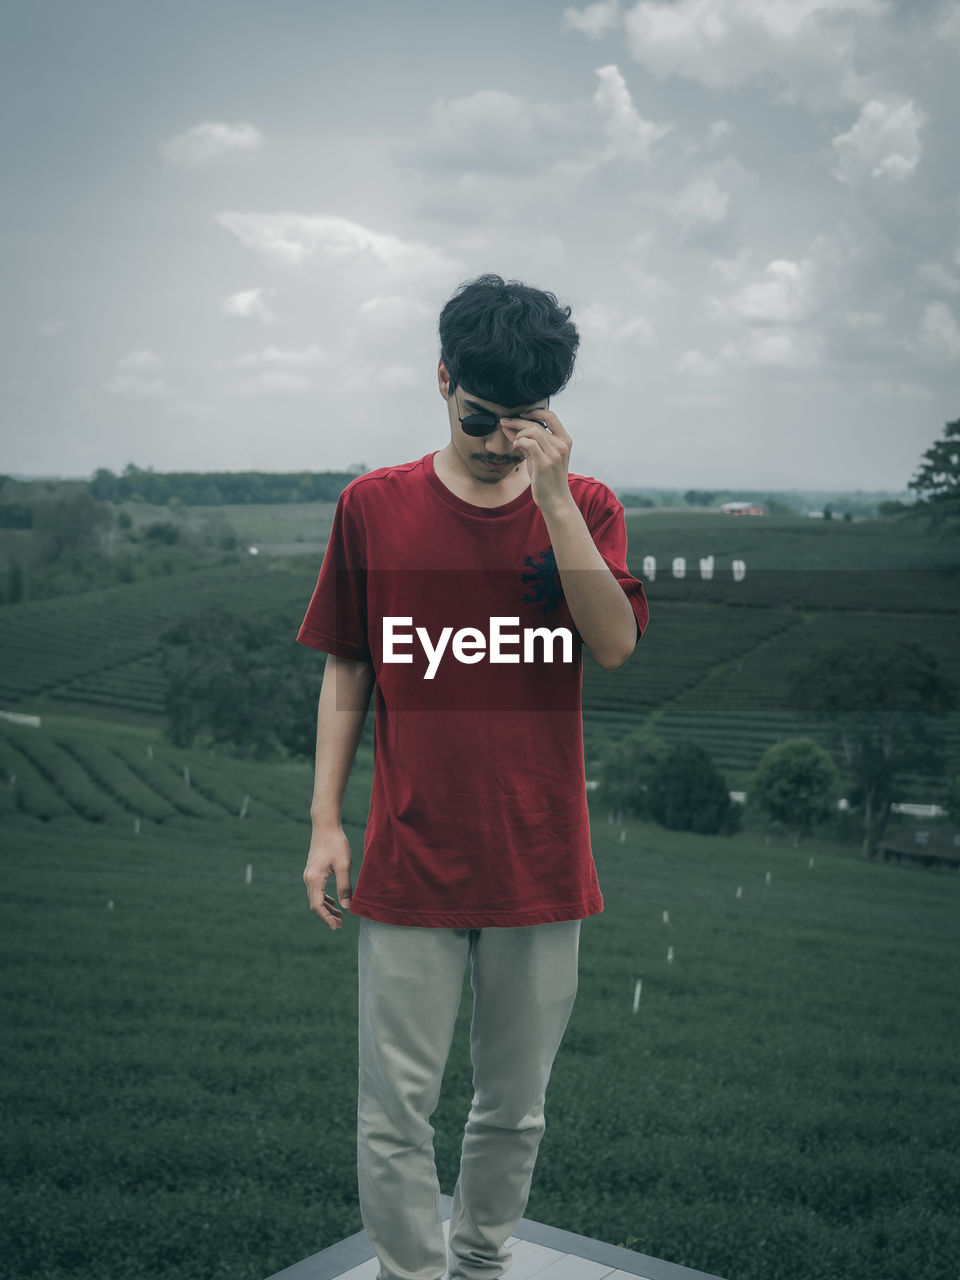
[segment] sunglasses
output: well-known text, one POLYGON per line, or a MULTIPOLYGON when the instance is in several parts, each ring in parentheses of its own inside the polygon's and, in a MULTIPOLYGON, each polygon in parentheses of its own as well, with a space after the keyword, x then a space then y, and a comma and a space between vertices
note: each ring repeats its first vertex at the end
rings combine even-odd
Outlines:
MULTIPOLYGON (((473 437, 483 437, 492 433, 501 421, 500 417, 488 412, 473 412, 464 417, 460 416, 459 409, 459 398, 455 401, 457 408, 457 414, 464 433, 473 437)), ((459 388, 456 393, 458 398, 459 388)), ((503 415, 509 417, 514 415, 503 415)))

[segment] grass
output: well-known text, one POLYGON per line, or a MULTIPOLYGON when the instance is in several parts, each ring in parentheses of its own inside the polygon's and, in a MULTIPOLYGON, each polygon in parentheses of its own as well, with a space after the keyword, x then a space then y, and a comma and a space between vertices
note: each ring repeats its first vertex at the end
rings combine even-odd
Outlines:
MULTIPOLYGON (((696 837, 628 823, 626 840, 602 819, 594 822, 594 849, 606 906, 582 926, 579 996, 548 1086, 545 1132, 525 1216, 736 1280, 954 1280, 960 1268, 955 1051, 958 877, 864 862, 842 846, 765 844, 761 836, 696 837), (637 974, 643 995, 632 1013, 637 974)), ((334 934, 308 911, 301 877, 310 826, 174 818, 141 834, 67 818, 45 823, 13 813, 4 820, 6 888, 2 911, 6 1044, 2 1136, 7 1280, 144 1280, 258 1280, 361 1229, 356 1188, 356 920, 334 934)), ((452 1194, 471 1089, 469 973, 434 1127, 440 1187, 452 1194)), ((363 841, 351 834, 356 875, 363 841)))
MULTIPOLYGON (((250 540, 302 545, 303 557, 254 560, 9 607, 0 619, 5 709, 43 712, 43 732, 5 723, 0 732, 0 806, 7 891, 0 906, 5 1051, 2 1089, 3 1280, 259 1280, 361 1229, 356 1182, 357 920, 332 934, 308 909, 301 875, 308 842, 312 763, 257 764, 161 743, 156 634, 216 598, 299 619, 313 589, 332 504, 227 510, 250 540)), ((525 1216, 735 1280, 957 1280, 960 1263, 956 1031, 959 876, 860 860, 853 848, 817 840, 796 849, 747 830, 729 839, 692 836, 628 822, 625 839, 596 812, 592 838, 606 907, 582 926, 579 995, 548 1086, 545 1133, 525 1216)), ((784 666, 813 640, 856 629, 919 639, 955 674, 956 551, 897 525, 628 512, 629 562, 639 577, 650 554, 660 569, 648 586, 653 626, 626 668, 604 674, 584 663, 586 753, 651 714, 668 739, 690 736, 710 745, 733 787, 744 786, 762 747, 796 727, 777 710, 784 666), (717 556, 716 580, 699 579, 698 557, 717 556), (687 556, 688 577, 672 579, 673 556, 687 556), (734 557, 750 566, 743 583, 729 578, 734 557)), ((439 1183, 452 1194, 472 1088, 469 972, 434 1125, 439 1183)), ((358 875, 373 760, 364 746, 349 781, 345 822, 358 875)), ((902 798, 929 798, 922 778, 902 798)))

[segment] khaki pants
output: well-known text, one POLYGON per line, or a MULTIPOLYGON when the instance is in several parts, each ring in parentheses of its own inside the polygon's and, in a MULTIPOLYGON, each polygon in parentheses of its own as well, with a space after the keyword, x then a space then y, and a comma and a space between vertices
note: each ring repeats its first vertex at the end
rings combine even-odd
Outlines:
POLYGON ((474 1092, 463 1140, 459 1175, 453 1194, 449 1238, 451 1280, 493 1280, 507 1270, 513 1254, 502 1247, 524 1214, 544 1124, 545 1091, 577 993, 580 919, 522 927, 461 929, 397 926, 359 917, 358 970, 359 995, 358 1188, 363 1227, 380 1263, 378 1280, 440 1280, 447 1268, 439 1186, 434 1159, 432 1115, 436 1108, 462 996, 466 961, 470 957, 473 1009, 470 1035, 474 1092))

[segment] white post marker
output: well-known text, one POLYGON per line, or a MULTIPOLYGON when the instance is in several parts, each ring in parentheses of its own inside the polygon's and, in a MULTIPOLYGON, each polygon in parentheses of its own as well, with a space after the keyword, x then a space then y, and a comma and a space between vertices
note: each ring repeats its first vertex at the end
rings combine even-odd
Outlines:
POLYGON ((140 820, 139 816, 135 817, 134 824, 134 830, 135 834, 140 835, 140 820))
POLYGON ((246 884, 250 884, 252 881, 252 864, 248 863, 246 867, 246 875, 245 880, 246 884))
POLYGON ((663 910, 663 923, 665 924, 669 923, 669 915, 668 910, 663 910))
POLYGON ((107 908, 108 910, 112 910, 114 908, 114 904, 113 900, 108 900, 107 904, 107 908))
POLYGON ((768 886, 771 882, 771 872, 768 870, 766 873, 765 881, 768 886))
POLYGON ((635 986, 635 991, 633 1003, 633 1013, 636 1014, 641 996, 642 982, 642 975, 638 975, 635 986))
POLYGON ((672 962, 674 957, 673 952, 673 946, 669 944, 667 954, 667 961, 672 962))
POLYGON ((742 898, 742 886, 738 886, 736 893, 736 897, 739 899, 742 898))
POLYGON ((154 757, 153 749, 152 744, 147 744, 146 751, 148 758, 153 759, 154 757))
POLYGON ((238 816, 242 819, 246 817, 250 796, 245 793, 241 809, 238 816))
POLYGON ((809 865, 808 863, 809 868, 813 868, 814 866, 814 859, 812 855, 809 860, 809 865))
POLYGON ((625 842, 625 838, 626 834, 625 829, 621 829, 620 834, 619 840, 621 843, 625 842))

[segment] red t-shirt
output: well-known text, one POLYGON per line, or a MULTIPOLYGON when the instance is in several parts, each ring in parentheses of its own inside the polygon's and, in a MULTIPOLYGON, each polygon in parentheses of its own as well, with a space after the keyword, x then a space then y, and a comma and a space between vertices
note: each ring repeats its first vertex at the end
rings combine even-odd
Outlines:
MULTIPOLYGON (((547 528, 530 488, 495 509, 477 506, 453 494, 436 474, 431 453, 416 461, 376 469, 354 479, 342 490, 316 587, 296 639, 300 642, 343 658, 371 661, 375 672, 374 773, 363 859, 349 908, 350 913, 391 924, 450 928, 512 927, 588 917, 604 909, 591 848, 582 735, 582 641, 566 603, 547 528), (556 642, 550 662, 540 641, 525 649, 526 632, 567 628, 570 656, 556 642)), ((608 486, 591 477, 569 474, 570 491, 603 558, 631 601, 640 639, 650 614, 642 585, 626 568, 627 541, 622 505, 608 486)))

